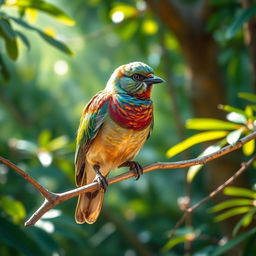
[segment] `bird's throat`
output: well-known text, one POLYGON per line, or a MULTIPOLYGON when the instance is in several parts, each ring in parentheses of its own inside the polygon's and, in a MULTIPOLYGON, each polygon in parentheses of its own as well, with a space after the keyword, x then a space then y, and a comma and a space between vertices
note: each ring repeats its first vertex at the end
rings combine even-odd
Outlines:
POLYGON ((140 93, 137 93, 129 94, 133 97, 141 100, 145 100, 150 99, 151 95, 152 88, 152 84, 148 84, 150 85, 147 85, 147 89, 144 91, 140 93))
POLYGON ((129 95, 112 95, 109 106, 109 111, 111 119, 124 128, 135 130, 142 130, 149 126, 152 122, 153 112, 153 105, 151 100, 146 99, 146 100, 133 97, 129 95))

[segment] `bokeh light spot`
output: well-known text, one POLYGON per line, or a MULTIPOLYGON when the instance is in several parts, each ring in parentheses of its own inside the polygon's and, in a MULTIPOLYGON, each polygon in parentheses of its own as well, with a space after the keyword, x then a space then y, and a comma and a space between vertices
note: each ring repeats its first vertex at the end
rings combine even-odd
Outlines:
POLYGON ((111 18, 114 23, 119 23, 123 21, 124 17, 125 17, 123 12, 119 11, 114 12, 111 17, 111 18))
POLYGON ((156 33, 157 33, 158 29, 158 25, 157 24, 154 20, 148 19, 143 22, 143 27, 142 25, 143 31, 147 34, 152 35, 156 33))
POLYGON ((62 60, 59 60, 55 62, 54 66, 54 70, 56 74, 61 75, 65 75, 67 73, 69 68, 68 67, 68 66, 67 62, 62 60))

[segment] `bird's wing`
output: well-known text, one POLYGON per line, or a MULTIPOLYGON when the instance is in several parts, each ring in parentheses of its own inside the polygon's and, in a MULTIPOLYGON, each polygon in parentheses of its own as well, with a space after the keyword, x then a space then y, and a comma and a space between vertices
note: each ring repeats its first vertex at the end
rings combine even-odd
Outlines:
POLYGON ((86 106, 83 112, 82 116, 80 120, 80 124, 77 133, 77 144, 75 157, 76 175, 76 185, 79 186, 81 185, 83 174, 85 167, 85 160, 86 154, 93 140, 96 136, 100 129, 103 123, 108 111, 108 106, 110 95, 103 92, 100 92, 94 96, 86 106))

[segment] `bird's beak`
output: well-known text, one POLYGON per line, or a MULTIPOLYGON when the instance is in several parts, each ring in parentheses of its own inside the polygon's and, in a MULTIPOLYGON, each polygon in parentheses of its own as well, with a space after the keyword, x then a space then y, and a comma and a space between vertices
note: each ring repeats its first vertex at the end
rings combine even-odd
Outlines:
POLYGON ((153 75, 148 76, 145 80, 144 78, 144 82, 146 82, 148 84, 153 84, 165 82, 165 80, 152 74, 153 75))

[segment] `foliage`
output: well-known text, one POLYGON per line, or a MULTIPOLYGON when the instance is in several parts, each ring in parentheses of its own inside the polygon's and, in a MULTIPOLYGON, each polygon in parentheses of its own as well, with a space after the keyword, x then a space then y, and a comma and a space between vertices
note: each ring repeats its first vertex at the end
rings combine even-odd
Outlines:
POLYGON ((222 213, 215 217, 215 221, 222 221, 228 218, 244 213, 244 215, 237 224, 234 228, 233 233, 234 237, 235 236, 241 227, 247 227, 252 222, 255 217, 256 210, 255 203, 256 197, 256 193, 255 191, 243 188, 235 187, 226 187, 223 192, 226 195, 230 196, 234 196, 238 197, 234 199, 229 199, 222 202, 218 204, 211 208, 211 212, 217 212, 222 211, 226 211, 222 213))
MULTIPOLYGON (((186 123, 186 129, 203 130, 210 130, 206 132, 202 132, 192 136, 184 141, 177 144, 169 149, 166 153, 167 157, 172 157, 181 152, 199 143, 220 139, 222 139, 207 147, 199 156, 204 156, 212 153, 222 148, 228 144, 233 145, 239 140, 242 135, 248 135, 255 131, 256 117, 255 113, 256 109, 256 105, 248 105, 243 109, 237 108, 227 105, 219 105, 219 108, 227 112, 226 119, 229 121, 224 121, 216 119, 202 118, 189 119, 186 123)), ((255 140, 251 140, 243 146, 243 152, 246 156, 250 156, 254 153, 255 147, 255 140)), ((198 166, 194 166, 189 169, 187 175, 187 179, 190 183, 192 181, 198 172, 203 166, 199 164, 198 166)), ((239 97, 251 101, 256 102, 256 95, 247 93, 239 93, 239 97)))
MULTIPOLYGON (((39 36, 43 39, 48 43, 69 55, 72 55, 72 51, 64 43, 43 31, 29 24, 24 20, 24 16, 33 10, 33 15, 37 15, 37 11, 40 11, 46 13, 63 22, 69 25, 74 25, 75 21, 60 9, 54 5, 43 0, 7 0, 0 3, 0 37, 5 41, 5 47, 8 57, 13 60, 17 60, 19 53, 19 47, 17 42, 19 38, 29 50, 30 48, 30 43, 28 39, 23 32, 14 28, 15 23, 24 28, 37 32, 39 36), (12 10, 8 9, 15 9, 18 17, 14 17, 10 14, 12 10)), ((1 52, 0 57, 0 68, 1 74, 5 81, 9 81, 8 80, 10 76, 9 72, 1 52)))

